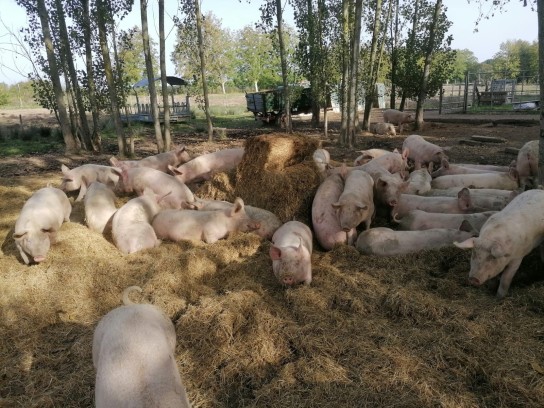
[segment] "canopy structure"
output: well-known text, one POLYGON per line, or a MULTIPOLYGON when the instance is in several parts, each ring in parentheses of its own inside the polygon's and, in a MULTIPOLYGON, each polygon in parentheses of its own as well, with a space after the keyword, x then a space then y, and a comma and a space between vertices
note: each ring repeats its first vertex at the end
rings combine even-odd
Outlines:
MULTIPOLYGON (((184 79, 179 77, 173 76, 167 76, 166 79, 167 79, 167 83, 172 86, 184 86, 190 84, 184 79)), ((150 81, 146 78, 144 78, 132 85, 133 89, 147 87, 150 81)), ((155 83, 156 82, 161 80, 161 77, 154 78, 155 83)))

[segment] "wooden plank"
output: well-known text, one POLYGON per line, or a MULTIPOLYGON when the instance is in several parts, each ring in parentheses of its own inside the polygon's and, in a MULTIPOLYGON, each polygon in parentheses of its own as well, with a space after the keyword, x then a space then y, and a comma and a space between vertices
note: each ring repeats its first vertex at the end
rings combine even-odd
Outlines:
POLYGON ((505 143, 508 141, 507 140, 503 138, 488 136, 475 135, 471 136, 472 141, 473 140, 485 143, 505 143))

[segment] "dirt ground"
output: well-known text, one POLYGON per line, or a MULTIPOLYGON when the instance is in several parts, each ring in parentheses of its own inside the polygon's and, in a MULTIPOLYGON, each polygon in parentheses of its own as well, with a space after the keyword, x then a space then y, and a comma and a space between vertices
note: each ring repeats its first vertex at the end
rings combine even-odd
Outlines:
MULTIPOLYGON (((342 246, 326 253, 316 245, 312 258, 313 280, 309 287, 282 288, 273 277, 269 255, 270 243, 252 234, 237 234, 211 245, 190 241, 177 243, 163 242, 160 247, 125 256, 109 240, 85 227, 82 203, 73 203, 72 220, 61 227, 58 240, 42 264, 24 266, 11 237, 21 207, 36 189, 61 183, 60 163, 73 167, 86 163, 106 164, 117 146, 105 146, 105 154, 53 155, 0 158, 0 407, 94 407, 94 370, 91 357, 92 333, 101 317, 120 304, 120 293, 130 285, 143 287, 142 300, 158 306, 174 323, 177 335, 176 360, 193 407, 544 407, 544 283, 540 258, 535 252, 526 257, 513 281, 508 298, 496 301, 494 284, 475 289, 467 284, 470 253, 454 247, 395 257, 363 256, 354 247, 342 246)), ((451 162, 509 165, 516 156, 506 148, 517 148, 539 136, 538 123, 481 119, 462 123, 430 122, 420 134, 446 149, 451 162), (499 137, 504 141, 473 146, 462 142, 474 135, 499 137)), ((302 119, 295 120, 295 131, 320 139, 335 161, 351 163, 362 148, 401 148, 404 136, 388 137, 361 133, 353 150, 339 147, 302 119)), ((226 140, 207 143, 205 134, 173 135, 175 145, 186 145, 192 155, 242 145, 248 137, 274 130, 266 128, 228 130, 226 140)), ((156 152, 152 137, 148 134, 135 145, 139 158, 156 152)), ((0 112, 0 125, 19 116, 0 112)), ((331 136, 338 135, 337 123, 331 123, 331 136)), ((25 123, 42 118, 24 117, 25 123)), ((374 112, 372 121, 379 120, 379 112, 374 112)))

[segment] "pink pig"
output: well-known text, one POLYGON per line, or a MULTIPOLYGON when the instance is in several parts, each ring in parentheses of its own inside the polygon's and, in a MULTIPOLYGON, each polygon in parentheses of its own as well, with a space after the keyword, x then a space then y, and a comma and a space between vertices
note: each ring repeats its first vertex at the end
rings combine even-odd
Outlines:
POLYGON ((175 355, 176 335, 174 324, 156 307, 149 304, 134 304, 128 297, 128 292, 135 289, 141 291, 140 287, 129 287, 123 293, 123 305, 108 312, 99 322, 94 332, 92 346, 92 360, 96 371, 95 394, 95 408, 161 407, 191 408, 177 367, 175 355))
POLYGON ((367 163, 374 158, 379 157, 387 153, 390 153, 390 151, 384 149, 380 149, 374 148, 376 149, 371 149, 359 151, 362 154, 356 158, 354 162, 354 166, 359 166, 367 163))
POLYGON ((302 283, 309 285, 312 280, 311 258, 312 250, 312 234, 310 229, 303 223, 296 221, 289 221, 281 226, 274 234, 272 238, 272 244, 269 251, 272 262, 273 271, 279 282, 285 285, 292 285, 302 283))
POLYGON ((519 189, 519 179, 518 174, 515 168, 511 168, 509 173, 497 172, 493 172, 473 174, 460 174, 440 176, 432 180, 431 185, 433 189, 445 189, 453 187, 469 187, 475 189, 485 188, 490 189, 515 190, 519 189))
POLYGON ((471 200, 470 191, 467 189, 463 189, 459 192, 457 197, 431 197, 406 194, 401 194, 398 205, 393 209, 393 213, 398 218, 404 217, 406 215, 411 211, 417 209, 429 212, 440 213, 471 213, 486 210, 484 209, 475 209, 471 200))
POLYGON ((92 164, 87 164, 71 169, 71 170, 63 164, 61 168, 63 175, 63 179, 59 189, 68 192, 79 190, 79 193, 75 201, 81 201, 85 195, 87 185, 94 181, 98 181, 104 184, 113 186, 117 184, 121 174, 121 169, 107 166, 92 164), (85 177, 87 183, 82 183, 82 177, 85 177))
POLYGON ((538 173, 539 149, 540 140, 534 140, 526 143, 519 150, 516 162, 516 167, 519 177, 521 190, 524 191, 526 186, 533 188, 536 188, 538 173))
POLYGON ((401 134, 403 129, 403 124, 410 123, 416 121, 412 113, 399 111, 394 109, 388 109, 383 112, 383 118, 384 122, 391 123, 399 127, 399 134, 401 134))
POLYGON ((228 171, 235 168, 240 162, 244 154, 244 148, 234 148, 230 149, 225 149, 199 156, 177 167, 173 166, 168 166, 170 171, 176 178, 184 183, 191 183, 206 180, 212 177, 213 173, 228 171))
POLYGON ((437 165, 441 163, 443 158, 446 158, 445 154, 442 147, 427 141, 422 136, 416 135, 411 135, 406 137, 403 143, 403 149, 408 149, 409 151, 408 159, 413 160, 417 168, 418 167, 426 166, 431 162, 437 164, 437 165))
POLYGON ((115 203, 115 195, 112 190, 102 183, 95 181, 88 186, 84 200, 85 220, 89 228, 92 230, 102 234, 109 229, 111 229, 111 223, 113 215, 117 210, 115 203))
POLYGON ((424 230, 436 228, 459 229, 463 221, 468 221, 477 232, 478 232, 491 215, 495 214, 498 211, 490 211, 468 214, 433 213, 420 210, 413 210, 399 220, 395 218, 394 221, 398 223, 398 228, 401 230, 424 230))
POLYGON ((113 166, 123 168, 148 167, 167 173, 169 165, 176 167, 192 159, 184 146, 167 152, 161 153, 138 160, 119 161, 114 157, 110 158, 110 162, 113 166))
POLYGON ((257 229, 261 226, 246 214, 242 198, 236 198, 233 207, 222 210, 212 210, 208 211, 204 210, 165 210, 158 213, 153 220, 152 225, 158 237, 162 239, 167 239, 172 241, 189 240, 201 240, 207 243, 213 243, 220 239, 226 238, 230 233, 237 232, 249 232, 257 229))
POLYGON ((13 237, 17 248, 25 264, 29 264, 31 260, 37 263, 44 261, 51 244, 56 243, 56 235, 58 230, 64 221, 69 221, 72 208, 69 200, 66 195, 62 190, 51 187, 45 187, 35 192, 24 204, 15 224, 13 237))
POLYGON ((365 230, 369 228, 375 212, 373 194, 374 182, 371 176, 363 170, 352 170, 343 175, 345 182, 344 189, 337 202, 332 204, 336 212, 340 226, 346 232, 348 232, 363 222, 365 230))

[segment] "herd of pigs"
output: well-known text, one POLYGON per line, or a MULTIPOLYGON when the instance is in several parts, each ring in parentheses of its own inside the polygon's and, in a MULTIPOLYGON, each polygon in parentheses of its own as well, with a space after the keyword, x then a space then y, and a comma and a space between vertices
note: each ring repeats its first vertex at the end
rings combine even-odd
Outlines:
MULTIPOLYGON (((240 197, 231 202, 196 198, 189 186, 209 178, 215 173, 235 169, 244 155, 244 148, 226 149, 192 158, 184 147, 136 161, 122 161, 112 158, 110 166, 87 164, 72 169, 62 166, 63 179, 59 188, 48 186, 37 191, 26 201, 15 224, 13 238, 25 264, 43 262, 63 222, 69 221, 72 205, 66 193, 78 193, 76 201, 84 201, 85 220, 89 228, 110 238, 121 253, 128 254, 158 246, 162 241, 199 240, 212 243, 234 232, 253 232, 270 241, 271 268, 281 285, 310 284, 312 279, 311 258, 314 238, 324 251, 339 245, 354 245, 364 255, 390 256, 453 245, 472 250, 469 277, 470 284, 479 285, 502 273, 497 296, 504 297, 523 258, 542 243, 544 236, 544 191, 537 188, 538 141, 527 142, 520 150, 516 161, 509 166, 493 166, 449 163, 443 148, 416 134, 405 137, 401 151, 376 149, 362 151, 352 167, 344 165, 332 167, 328 150, 317 148, 312 157, 323 178, 313 200, 310 226, 295 220, 283 223, 272 212, 244 204, 240 197), (372 227, 376 214, 385 216, 394 228, 372 227), (116 195, 134 195, 123 206, 116 208, 116 195)), ((190 406, 174 360, 175 332, 171 322, 154 306, 131 303, 129 292, 140 288, 130 286, 123 294, 124 305, 108 313, 97 326, 93 340, 93 362, 97 371, 95 397, 96 407, 128 406, 137 405, 138 400, 158 397, 165 406, 190 406), (136 382, 130 379, 140 366, 153 371, 153 376, 143 396, 136 382), (148 346, 153 353, 139 349, 148 346)), ((403 124, 387 122, 380 132, 403 124)))

